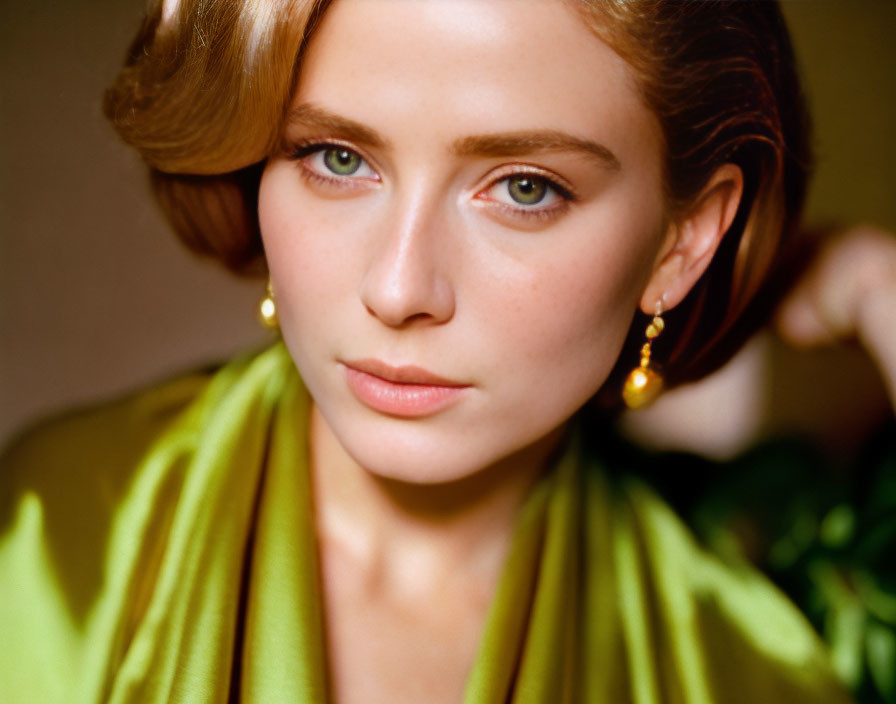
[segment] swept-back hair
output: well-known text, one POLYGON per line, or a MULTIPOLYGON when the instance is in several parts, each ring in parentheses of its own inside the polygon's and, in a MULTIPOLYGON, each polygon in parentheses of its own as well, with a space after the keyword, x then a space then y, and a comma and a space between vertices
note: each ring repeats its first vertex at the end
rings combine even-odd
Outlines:
MULTIPOLYGON (((777 3, 716 0, 565 0, 578 10, 589 28, 629 63, 646 106, 657 116, 664 136, 664 181, 670 214, 684 213, 720 164, 736 163, 744 173, 744 193, 737 214, 708 270, 681 304, 667 314, 667 332, 657 340, 653 357, 664 363, 667 381, 674 384, 698 378, 722 365, 766 317, 799 221, 810 163, 809 123, 789 36, 777 3)), ((237 273, 264 271, 257 213, 258 185, 264 162, 278 144, 305 46, 331 0, 182 0, 164 8, 160 0, 151 0, 145 20, 132 44, 123 70, 105 95, 105 112, 123 139, 139 151, 150 168, 152 187, 175 231, 191 249, 215 257, 237 273)), ((615 400, 625 369, 636 362, 645 320, 637 314, 618 364, 601 395, 615 400)))

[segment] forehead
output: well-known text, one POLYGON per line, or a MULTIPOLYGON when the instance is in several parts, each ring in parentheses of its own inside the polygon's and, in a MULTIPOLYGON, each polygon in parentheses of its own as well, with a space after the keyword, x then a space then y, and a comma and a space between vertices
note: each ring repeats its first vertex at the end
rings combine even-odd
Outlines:
POLYGON ((592 32, 572 4, 555 0, 336 0, 326 13, 309 46, 301 68, 296 102, 311 102, 374 126, 387 121, 396 129, 433 131, 438 126, 451 126, 451 138, 467 133, 529 129, 557 129, 591 138, 613 139, 618 150, 658 143, 658 126, 643 104, 627 64, 592 32), (412 116, 417 124, 397 124, 412 116))

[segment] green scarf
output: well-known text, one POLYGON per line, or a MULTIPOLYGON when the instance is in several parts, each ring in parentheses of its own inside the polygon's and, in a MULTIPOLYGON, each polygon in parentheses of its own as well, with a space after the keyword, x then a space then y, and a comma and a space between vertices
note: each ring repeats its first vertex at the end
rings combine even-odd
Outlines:
MULTIPOLYGON (((4 456, 0 479, 0 691, 4 702, 141 702, 327 702, 327 673, 306 440, 310 401, 282 344, 211 373, 182 377, 119 402, 57 420, 23 437, 4 456)), ((666 504, 634 479, 609 479, 599 462, 572 443, 554 470, 536 486, 522 508, 466 690, 465 704, 584 702, 654 704, 847 702, 827 663, 825 651, 798 611, 760 575, 744 565, 725 565, 701 549, 666 504)))

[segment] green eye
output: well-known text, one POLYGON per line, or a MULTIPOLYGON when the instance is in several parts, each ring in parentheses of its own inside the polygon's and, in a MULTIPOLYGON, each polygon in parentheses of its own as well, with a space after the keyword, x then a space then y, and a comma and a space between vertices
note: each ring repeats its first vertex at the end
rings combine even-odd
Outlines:
POLYGON ((323 159, 327 168, 335 174, 343 176, 347 176, 355 173, 360 167, 363 160, 358 154, 350 150, 342 148, 329 148, 324 151, 323 159))
POLYGON ((528 175, 511 176, 508 180, 507 185, 508 192, 511 198, 516 202, 523 205, 535 205, 542 201, 547 193, 548 187, 544 179, 539 178, 528 175))

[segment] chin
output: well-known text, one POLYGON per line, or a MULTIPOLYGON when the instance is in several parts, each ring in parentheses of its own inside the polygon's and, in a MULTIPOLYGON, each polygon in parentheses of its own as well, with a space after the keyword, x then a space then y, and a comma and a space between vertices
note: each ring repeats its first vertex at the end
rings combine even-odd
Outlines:
POLYGON ((458 482, 476 475, 508 454, 497 448, 485 448, 469 442, 457 443, 457 435, 443 438, 429 429, 408 422, 386 419, 385 423, 375 423, 371 430, 340 433, 339 429, 334 429, 337 439, 348 454, 363 470, 379 478, 410 484, 428 485, 458 482), (376 426, 391 424, 406 426, 389 429, 376 426))
POLYGON ((348 422, 331 425, 331 430, 345 452, 364 471, 380 479, 420 486, 486 481, 488 477, 503 473, 503 469, 518 471, 534 462, 540 465, 560 439, 564 426, 550 428, 543 432, 515 433, 511 427, 472 427, 458 428, 441 417, 411 421, 386 417, 367 418, 360 422, 352 422, 343 415, 337 418, 348 422))

